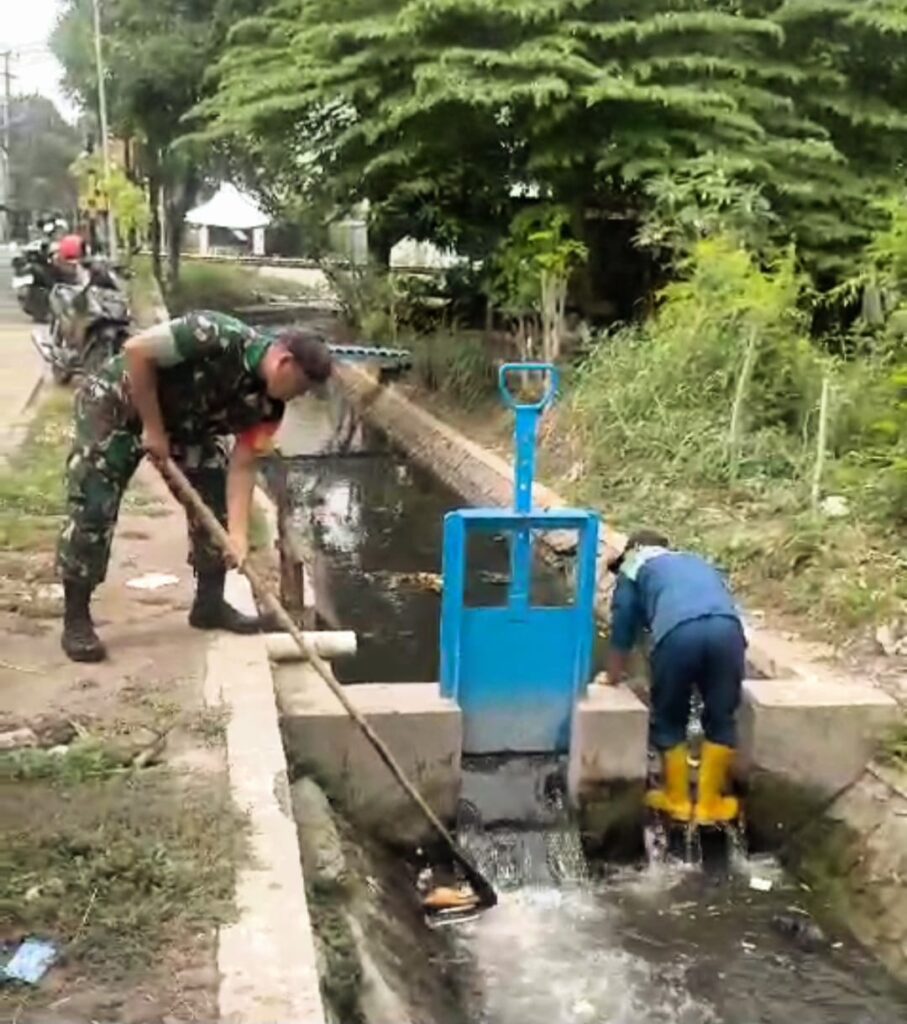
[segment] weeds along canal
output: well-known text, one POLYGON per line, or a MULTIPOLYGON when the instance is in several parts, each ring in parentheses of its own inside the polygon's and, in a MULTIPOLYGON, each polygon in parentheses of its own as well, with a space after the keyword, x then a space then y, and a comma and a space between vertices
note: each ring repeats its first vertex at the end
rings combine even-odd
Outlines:
MULTIPOLYGON (((588 860, 561 797, 563 766, 555 760, 489 758, 467 762, 459 833, 501 893, 498 908, 450 929, 451 956, 462 995, 464 1021, 482 1024, 902 1024, 907 1018, 907 993, 863 950, 825 918, 821 941, 807 942, 780 926, 809 904, 810 895, 767 856, 725 859, 704 868, 588 860), (772 886, 768 892, 750 888, 753 876, 772 886)), ((282 435, 283 460, 266 471, 283 477, 291 521, 317 555, 313 573, 320 619, 326 627, 354 629, 359 639, 358 656, 334 663, 346 684, 437 680, 442 520, 445 512, 463 503, 427 472, 411 464, 385 437, 358 422, 345 429, 346 454, 329 456, 322 450, 337 437, 338 421, 323 405, 307 402, 293 409, 282 435)), ((508 576, 508 554, 503 544, 491 538, 469 555, 475 570, 469 581, 472 600, 495 602, 508 576)), ((539 562, 534 583, 536 596, 563 594, 564 578, 559 570, 539 562)))

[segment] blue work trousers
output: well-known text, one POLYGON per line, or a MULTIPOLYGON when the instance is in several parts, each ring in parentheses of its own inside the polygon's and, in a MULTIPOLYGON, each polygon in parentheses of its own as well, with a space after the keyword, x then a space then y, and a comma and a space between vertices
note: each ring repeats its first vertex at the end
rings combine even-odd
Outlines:
POLYGON ((651 654, 652 685, 651 696, 650 743, 659 750, 669 749, 686 741, 693 689, 698 689, 704 705, 702 724, 705 738, 713 743, 732 747, 736 746, 736 716, 745 670, 745 639, 740 622, 732 616, 708 616, 681 623, 661 639, 651 654))

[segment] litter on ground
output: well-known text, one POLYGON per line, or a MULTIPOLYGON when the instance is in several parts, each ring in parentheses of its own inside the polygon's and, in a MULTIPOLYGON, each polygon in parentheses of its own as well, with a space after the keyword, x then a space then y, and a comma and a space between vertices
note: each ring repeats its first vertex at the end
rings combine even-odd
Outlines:
POLYGON ((130 588, 140 590, 156 590, 168 586, 172 586, 179 583, 179 579, 176 575, 161 573, 148 573, 138 577, 134 578, 128 581, 126 585, 130 588))
POLYGON ((770 879, 757 876, 752 876, 749 881, 749 885, 750 889, 761 892, 770 892, 773 887, 773 883, 770 879))
POLYGON ((2 971, 2 979, 22 982, 33 985, 38 983, 57 957, 57 948, 51 943, 35 939, 27 939, 20 946, 2 971))

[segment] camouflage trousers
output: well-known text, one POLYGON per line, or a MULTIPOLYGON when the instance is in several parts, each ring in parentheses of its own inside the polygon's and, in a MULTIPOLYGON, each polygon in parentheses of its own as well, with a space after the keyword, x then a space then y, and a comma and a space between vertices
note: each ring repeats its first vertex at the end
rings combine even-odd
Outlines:
MULTIPOLYGON (((63 581, 81 581, 94 588, 105 579, 121 499, 144 454, 141 444, 141 422, 132 407, 124 400, 121 389, 98 378, 90 378, 76 397, 73 445, 66 464, 67 515, 57 546, 57 572, 63 581)), ((171 455, 222 524, 226 525, 226 469, 228 456, 225 438, 204 435, 193 443, 172 443, 171 455)), ((224 558, 200 523, 188 514, 189 561, 198 575, 225 569, 224 558)))

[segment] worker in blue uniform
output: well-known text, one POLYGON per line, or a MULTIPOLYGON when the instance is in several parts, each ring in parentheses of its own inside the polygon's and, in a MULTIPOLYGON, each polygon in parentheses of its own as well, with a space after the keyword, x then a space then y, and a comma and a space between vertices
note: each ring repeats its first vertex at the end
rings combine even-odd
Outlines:
POLYGON ((739 704, 745 668, 745 637, 737 606, 722 574, 699 555, 671 550, 667 539, 655 531, 643 530, 630 537, 625 550, 608 565, 617 577, 612 599, 611 644, 608 671, 609 682, 616 686, 625 672, 628 656, 644 631, 651 633, 651 697, 650 742, 663 758, 663 785, 647 792, 647 805, 679 821, 710 825, 731 821, 739 815, 738 800, 728 794, 736 741, 736 712, 739 704), (704 733, 695 808, 690 800, 687 732, 693 688, 698 689, 703 702, 702 726, 704 733))

